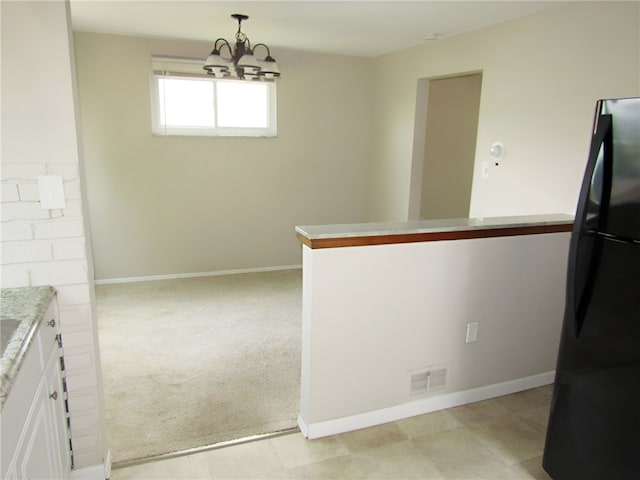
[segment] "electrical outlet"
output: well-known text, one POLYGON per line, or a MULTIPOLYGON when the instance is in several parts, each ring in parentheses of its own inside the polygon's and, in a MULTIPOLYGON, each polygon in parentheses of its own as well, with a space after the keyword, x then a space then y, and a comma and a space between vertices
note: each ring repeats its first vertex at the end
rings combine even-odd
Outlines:
POLYGON ((478 328, 478 322, 472 322, 467 324, 466 334, 466 338, 465 343, 472 343, 477 342, 478 328))

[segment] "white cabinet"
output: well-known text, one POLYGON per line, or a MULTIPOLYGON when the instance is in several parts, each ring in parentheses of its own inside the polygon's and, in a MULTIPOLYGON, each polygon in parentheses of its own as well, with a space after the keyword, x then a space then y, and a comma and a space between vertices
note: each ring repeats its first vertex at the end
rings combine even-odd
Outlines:
POLYGON ((61 367, 61 349, 56 336, 59 332, 56 304, 54 299, 48 310, 25 357, 24 362, 2 412, 3 428, 15 429, 15 432, 3 432, 3 441, 12 435, 18 441, 13 445, 3 444, 3 449, 15 448, 8 467, 4 475, 6 479, 68 479, 71 468, 71 456, 67 431, 67 419, 61 367), (16 406, 20 404, 30 405, 25 415, 16 406), (13 417, 15 412, 22 419, 13 417), (9 425, 5 425, 5 419, 9 419, 9 425), (36 384, 35 393, 32 384, 36 384))

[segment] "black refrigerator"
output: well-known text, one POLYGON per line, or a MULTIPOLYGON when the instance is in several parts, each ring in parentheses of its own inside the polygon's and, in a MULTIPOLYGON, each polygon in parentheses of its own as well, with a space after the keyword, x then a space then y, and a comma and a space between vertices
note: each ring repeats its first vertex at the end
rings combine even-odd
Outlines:
POLYGON ((570 243, 566 289, 566 303, 542 466, 554 480, 640 479, 640 98, 602 100, 597 102, 591 145, 570 243))

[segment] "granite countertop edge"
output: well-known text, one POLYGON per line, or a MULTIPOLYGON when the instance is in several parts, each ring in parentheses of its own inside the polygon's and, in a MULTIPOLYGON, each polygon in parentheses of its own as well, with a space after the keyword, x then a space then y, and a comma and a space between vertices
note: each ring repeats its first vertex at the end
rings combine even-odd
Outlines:
POLYGON ((363 223, 323 225, 295 226, 295 232, 311 240, 334 238, 345 238, 390 235, 399 235, 493 229, 544 226, 569 224, 573 223, 574 216, 565 214, 546 214, 541 215, 465 218, 395 222, 363 223))
POLYGON ((10 319, 19 320, 19 324, 13 332, 9 341, 0 359, 0 411, 2 410, 19 372, 26 354, 33 342, 37 330, 51 301, 57 292, 50 286, 3 288, 1 296, 2 302, 0 306, 1 321, 10 319))

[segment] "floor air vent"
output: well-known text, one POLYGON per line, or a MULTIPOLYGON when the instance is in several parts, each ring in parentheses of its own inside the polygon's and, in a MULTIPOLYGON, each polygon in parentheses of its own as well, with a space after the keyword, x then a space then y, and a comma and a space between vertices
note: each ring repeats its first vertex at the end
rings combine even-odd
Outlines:
POLYGON ((446 389, 447 370, 446 366, 436 366, 410 372, 410 396, 419 395, 443 391, 446 389))

